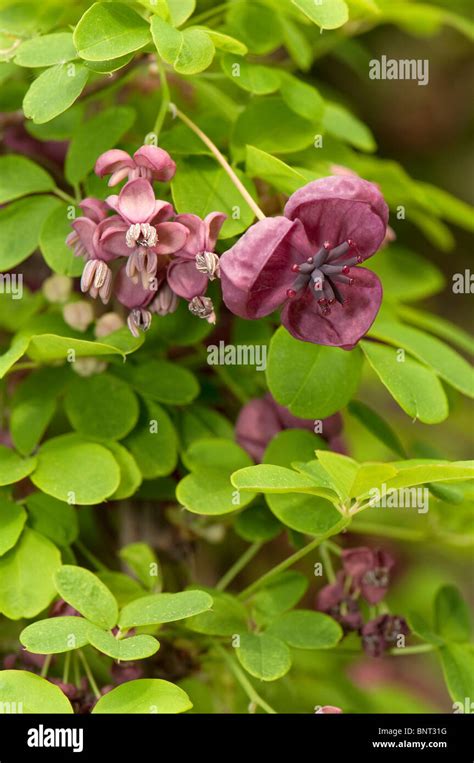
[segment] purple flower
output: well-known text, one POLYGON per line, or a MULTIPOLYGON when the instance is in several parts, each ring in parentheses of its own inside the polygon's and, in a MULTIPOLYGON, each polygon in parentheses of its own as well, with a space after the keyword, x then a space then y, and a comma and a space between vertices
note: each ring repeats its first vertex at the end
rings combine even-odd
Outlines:
MULTIPOLYGON (((268 392, 263 398, 252 399, 241 409, 235 425, 235 437, 238 444, 257 462, 261 462, 264 453, 269 443, 277 434, 285 429, 297 428, 314 431, 315 424, 314 420, 304 420, 293 415, 285 407, 278 404, 268 392)), ((341 452, 341 444, 339 436, 342 430, 342 417, 337 413, 323 420, 321 434, 327 441, 331 450, 336 450, 333 444, 337 444, 337 452, 341 452)), ((342 452, 346 452, 344 447, 342 452)))
POLYGON ((359 630, 362 626, 362 618, 357 601, 351 595, 345 586, 345 579, 344 574, 341 570, 337 575, 336 582, 327 585, 320 590, 317 595, 315 609, 329 615, 341 624, 346 631, 359 630))
POLYGON ((385 551, 378 549, 373 550, 367 547, 359 547, 351 549, 345 549, 342 553, 342 562, 345 573, 352 578, 353 582, 360 590, 367 602, 373 605, 383 599, 387 591, 390 580, 390 571, 395 563, 393 558, 385 551))
POLYGON ((286 204, 284 217, 267 218, 253 225, 221 259, 221 277, 224 302, 232 312, 244 318, 253 319, 265 316, 283 305, 281 322, 296 339, 350 349, 365 335, 376 317, 382 298, 382 286, 377 276, 369 270, 357 266, 374 254, 384 240, 388 219, 388 208, 378 188, 371 183, 356 177, 330 176, 310 183, 293 194, 286 204))
POLYGON ((170 181, 174 177, 176 170, 176 164, 165 150, 151 145, 144 145, 137 150, 132 157, 125 151, 118 149, 113 149, 105 152, 96 160, 95 171, 98 176, 103 177, 110 174, 111 176, 108 182, 108 186, 114 186, 126 177, 130 180, 141 178, 166 182, 170 181))
POLYGON ((203 220, 193 214, 180 214, 175 219, 175 223, 184 226, 189 232, 184 245, 176 252, 168 269, 167 278, 169 286, 175 294, 188 300, 192 300, 195 296, 202 296, 207 290, 208 280, 212 280, 219 275, 219 258, 214 252, 215 245, 221 228, 226 219, 226 215, 218 212, 212 212, 203 220))
POLYGON ((106 218, 109 209, 106 203, 96 199, 89 197, 83 200, 79 205, 83 211, 84 215, 75 219, 72 224, 73 230, 66 239, 66 244, 74 249, 75 256, 85 256, 89 257, 93 255, 94 249, 93 239, 99 224, 106 218))
POLYGON ((143 286, 142 282, 134 283, 128 276, 126 270, 126 266, 122 266, 117 274, 114 285, 114 293, 120 303, 130 310, 127 322, 129 329, 134 336, 138 338, 140 330, 147 331, 150 325, 152 316, 150 311, 146 309, 155 296, 156 292, 143 286))
POLYGON ((400 635, 406 636, 410 632, 407 624, 403 617, 385 614, 379 616, 365 624, 361 630, 363 650, 370 656, 375 657, 379 657, 387 650, 397 645, 397 640, 400 635))

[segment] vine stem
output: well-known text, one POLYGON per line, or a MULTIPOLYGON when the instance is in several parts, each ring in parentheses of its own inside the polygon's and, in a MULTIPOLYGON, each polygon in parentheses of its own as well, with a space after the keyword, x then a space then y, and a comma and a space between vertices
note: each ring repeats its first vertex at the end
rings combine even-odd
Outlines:
POLYGON ((351 525, 351 533, 374 535, 378 535, 399 540, 414 541, 414 542, 426 539, 426 533, 421 531, 410 528, 399 527, 368 522, 361 522, 357 521, 351 525))
POLYGON ((82 650, 78 650, 78 656, 81 661, 88 680, 90 686, 93 692, 97 699, 100 699, 101 695, 95 680, 88 662, 82 650))
POLYGON ((154 125, 153 132, 158 138, 162 128, 169 109, 170 101, 170 92, 165 70, 161 60, 157 55, 157 64, 160 78, 162 98, 160 108, 154 125))
POLYGON ((239 573, 254 557, 258 552, 262 546, 262 542, 255 542, 246 549, 246 550, 220 579, 216 586, 217 590, 223 591, 239 573))
POLYGON ((76 206, 78 202, 75 198, 65 192, 61 189, 57 187, 55 187, 52 192, 57 196, 68 203, 73 205, 76 206))
POLYGON ((219 14, 223 12, 228 8, 229 8, 234 4, 231 2, 225 2, 212 9, 210 9, 195 17, 192 17, 190 20, 193 26, 194 26, 208 20, 214 16, 219 14))
POLYGON ((74 544, 77 548, 88 561, 99 571, 103 571, 107 570, 107 567, 91 552, 87 548, 78 538, 74 544))
POLYGON ((53 656, 52 654, 48 654, 45 659, 45 660, 41 669, 40 676, 44 678, 47 676, 51 662, 53 656))
POLYGON ((64 684, 67 684, 69 680, 69 676, 71 661, 72 652, 68 651, 67 653, 66 651, 63 669, 63 675, 62 680, 64 684))
MULTIPOLYGON (((276 575, 285 570, 294 564, 316 548, 327 539, 327 536, 319 536, 287 558, 256 580, 239 594, 239 599, 246 599, 263 585, 276 575)), ((340 522, 335 533, 334 528, 331 528, 330 535, 338 533, 350 523, 347 519, 343 522, 340 522)))
POLYGON ((248 205, 252 210, 257 218, 261 220, 267 219, 264 213, 256 203, 234 171, 223 155, 210 139, 193 121, 177 108, 174 104, 170 104, 170 109, 173 115, 177 117, 189 127, 202 141, 206 145, 227 174, 248 205))
POLYGON ((336 577, 329 551, 329 545, 324 541, 321 545, 319 550, 323 564, 324 569, 329 583, 335 583, 336 577))
POLYGON ((276 712, 256 691, 245 675, 240 669, 233 658, 228 654, 224 648, 217 644, 214 644, 216 650, 226 663, 236 679, 251 701, 256 705, 260 707, 269 714, 276 714, 276 712))
POLYGON ((435 650, 435 646, 432 644, 422 644, 418 645, 400 648, 394 648, 389 650, 389 654, 395 656, 400 656, 417 654, 430 652, 435 650))

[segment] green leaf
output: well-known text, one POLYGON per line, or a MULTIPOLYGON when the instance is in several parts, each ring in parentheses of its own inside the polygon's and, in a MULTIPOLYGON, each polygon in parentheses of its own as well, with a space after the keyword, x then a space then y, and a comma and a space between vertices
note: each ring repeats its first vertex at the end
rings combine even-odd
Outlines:
POLYGON ((267 502, 273 514, 285 525, 291 529, 301 533, 317 536, 323 536, 328 537, 337 533, 339 527, 341 531, 345 524, 338 510, 328 500, 311 495, 292 494, 282 495, 274 494, 266 496, 267 502))
POLYGON ((349 15, 347 4, 342 0, 321 0, 321 2, 314 2, 314 0, 291 0, 291 2, 309 18, 322 29, 334 29, 340 27, 348 21, 349 15))
POLYGON ((81 64, 75 63, 59 64, 45 70, 33 81, 23 100, 23 110, 26 117, 31 119, 38 125, 49 121, 69 108, 77 99, 86 85, 89 75, 88 69, 81 64))
POLYGON ((249 462, 247 455, 239 445, 231 440, 227 439, 213 438, 200 439, 192 443, 188 449, 182 456, 183 462, 190 471, 197 471, 202 468, 220 468, 232 471, 240 464, 249 462))
POLYGON ((308 587, 308 580, 306 576, 299 572, 293 571, 286 571, 274 576, 266 585, 265 588, 257 592, 253 597, 252 606, 259 616, 269 619, 272 619, 295 606, 305 593, 308 587))
POLYGON ((148 589, 157 588, 161 583, 161 573, 157 557, 154 551, 148 544, 141 542, 135 542, 122 547, 119 552, 119 556, 130 568, 140 582, 148 589))
POLYGON ((53 210, 46 218, 40 232, 39 243, 40 248, 47 265, 57 274, 73 277, 77 277, 81 275, 84 267, 84 263, 82 258, 75 256, 70 247, 66 245, 65 241, 68 234, 72 232, 71 225, 71 220, 67 215, 68 211, 66 206, 62 204, 53 210))
POLYGON ((57 64, 62 64, 77 58, 77 54, 73 42, 73 35, 68 32, 59 32, 37 37, 23 42, 17 49, 14 61, 16 65, 24 67, 46 67, 57 64))
POLYGON ((270 344, 267 372, 267 379, 270 390, 275 399, 290 410, 293 414, 302 418, 324 418, 335 413, 345 406, 354 395, 359 384, 362 365, 362 356, 358 347, 349 352, 338 348, 316 345, 296 340, 282 327, 274 335, 270 344))
POLYGON ((114 147, 131 127, 135 119, 135 110, 125 106, 119 106, 106 109, 80 125, 75 132, 69 146, 65 164, 65 177, 73 185, 78 183, 84 179, 94 167, 97 157, 105 151, 114 147))
POLYGON ((180 438, 184 447, 187 448, 196 440, 208 438, 212 436, 220 438, 233 439, 234 435, 234 429, 230 422, 218 412, 200 405, 193 404, 189 409, 182 410, 179 420, 179 426, 180 438))
POLYGON ((177 27, 181 26, 194 12, 196 7, 196 0, 166 0, 173 25, 177 27))
POLYGON ((47 196, 37 196, 35 197, 22 199, 0 209, 0 267, 3 272, 9 270, 22 262, 37 248, 40 232, 45 219, 60 203, 57 199, 47 196), (17 235, 19 231, 23 232, 21 236, 17 235))
POLYGON ((160 55, 167 63, 172 64, 178 73, 189 75, 196 74, 208 68, 212 62, 215 54, 215 45, 203 29, 193 28, 188 28, 180 32, 158 16, 154 15, 151 21, 151 29, 154 42, 160 55))
POLYGON ((160 679, 139 679, 137 680, 129 681, 113 689, 101 698, 93 708, 92 713, 105 714, 117 713, 122 714, 175 714, 185 712, 191 708, 192 704, 188 696, 183 690, 171 683, 160 679))
POLYGON ((238 660, 248 673, 257 678, 264 681, 273 681, 283 677, 291 668, 291 655, 288 646, 281 640, 265 633, 261 634, 245 633, 240 636, 240 646, 236 650, 238 660))
POLYGON ((239 156, 244 154, 246 146, 250 144, 269 153, 285 154, 302 150, 312 145, 315 135, 315 128, 313 124, 297 114, 279 97, 251 100, 236 121, 232 137, 232 141, 239 156), (285 131, 281 129, 281 124, 285 124, 285 131))
POLYGON ((399 405, 409 416, 428 424, 438 423, 448 417, 448 402, 442 386, 437 376, 429 369, 408 357, 402 362, 398 362, 397 350, 373 342, 363 341, 361 345, 364 353, 373 369, 399 405))
POLYGON ((178 443, 176 432, 170 418, 163 408, 148 399, 146 405, 146 413, 140 418, 138 426, 126 439, 124 443, 131 452, 144 478, 151 479, 169 474, 175 469, 178 457, 177 448, 178 443))
POLYGON ((116 58, 103 61, 84 61, 85 66, 92 71, 98 73, 110 74, 126 66, 133 59, 133 53, 130 53, 116 58))
POLYGON ((90 644, 103 653, 116 660, 125 661, 129 661, 148 658, 157 652, 160 646, 158 641, 152 635, 137 635, 122 639, 117 639, 110 633, 90 624, 87 631, 87 636, 90 644))
POLYGON ((452 349, 439 340, 415 328, 406 326, 394 320, 388 320, 383 317, 376 321, 368 334, 389 343, 395 347, 404 349, 432 369, 446 381, 467 396, 474 397, 474 370, 466 360, 452 349))
POLYGON ((199 395, 199 386, 195 376, 191 372, 177 364, 162 360, 150 360, 134 367, 130 371, 130 380, 135 389, 141 394, 158 402, 175 405, 185 405, 190 403, 199 395))
POLYGON ((436 596, 434 607, 436 631, 448 642, 467 642, 470 637, 471 629, 470 612, 468 607, 458 589, 455 586, 447 585, 440 588, 436 596))
POLYGON ((74 32, 74 42, 80 57, 90 61, 102 61, 110 59, 115 59, 126 54, 140 49, 150 41, 149 25, 133 10, 122 3, 112 2, 105 3, 94 3, 84 14, 77 25, 74 32))
POLYGON ((140 626, 172 622, 184 619, 199 614, 208 610, 212 607, 213 601, 212 597, 204 591, 196 590, 190 590, 177 593, 160 593, 142 597, 128 604, 122 609, 119 619, 119 625, 122 630, 140 626))
MULTIPOLYGON (((238 235, 251 225, 254 219, 254 213, 248 206, 225 171, 217 165, 214 159, 206 156, 194 156, 178 160, 178 170, 171 184, 173 200, 178 213, 193 213, 203 218, 213 211, 220 211, 228 216, 220 233, 220 238, 225 239, 238 235)), ((244 174, 237 170, 237 175, 251 195, 255 198, 256 194, 253 184, 244 174)))
POLYGON ((205 32, 213 43, 216 48, 222 50, 227 53, 232 53, 236 55, 243 56, 248 52, 247 46, 239 40, 226 34, 206 27, 205 32))
POLYGON ((143 596, 145 592, 141 585, 135 580, 123 573, 105 570, 97 572, 97 577, 110 589, 117 601, 120 608, 137 598, 143 596))
POLYGON ((441 291, 445 284, 445 278, 440 270, 430 261, 410 250, 396 244, 392 244, 387 248, 381 251, 371 261, 371 268, 380 278, 384 287, 384 298, 395 301, 410 302, 426 298, 441 291))
POLYGON ((248 490, 266 493, 279 493, 310 492, 315 486, 313 481, 308 477, 300 473, 284 467, 267 464, 261 464, 240 469, 232 474, 232 484, 240 490, 248 490))
POLYGON ((357 475, 358 467, 357 462, 347 456, 326 450, 327 451, 316 451, 317 458, 325 471, 329 474, 331 481, 343 502, 351 495, 351 490, 357 475))
POLYGON ((116 625, 118 617, 118 606, 114 597, 108 588, 96 575, 84 568, 72 565, 63 565, 55 574, 55 583, 58 594, 69 604, 76 609, 87 619, 101 628, 110 629, 116 625))
POLYGON ((295 610, 282 615, 272 622, 267 632, 283 641, 292 647, 302 649, 325 649, 334 647, 339 642, 343 635, 342 628, 334 619, 321 613, 308 610, 295 610))
POLYGON ((228 11, 226 20, 227 24, 226 28, 230 33, 234 34, 246 44, 251 52, 258 55, 265 55, 273 51, 280 46, 283 38, 283 29, 284 23, 280 22, 280 18, 273 10, 254 0, 252 3, 242 2, 232 3, 228 11))
POLYGON ((47 537, 60 547, 65 547, 70 545, 77 539, 79 530, 77 514, 74 508, 64 502, 42 493, 37 492, 29 495, 26 500, 29 517, 29 525, 38 532, 47 537))
POLYGON ((305 184, 306 180, 302 174, 279 159, 251 145, 247 145, 246 150, 246 168, 247 172, 250 177, 257 177, 267 181, 278 190, 289 195, 305 184))
POLYGON ((438 646, 443 644, 443 640, 434 632, 424 618, 417 612, 408 612, 408 620, 410 629, 424 641, 438 646))
POLYGON ((26 627, 21 633, 19 638, 21 643, 27 650, 36 654, 49 654, 62 653, 83 647, 88 643, 88 629, 90 625, 85 619, 75 616, 60 616, 37 621, 26 627))
POLYGON ((33 335, 28 331, 28 340, 26 350, 31 359, 42 362, 48 362, 60 360, 67 361, 73 351, 76 357, 91 357, 111 355, 118 355, 124 357, 139 348, 144 341, 143 336, 137 339, 125 328, 105 337, 103 341, 88 341, 67 336, 46 333, 33 335))
POLYGON ((397 305, 397 314, 406 322, 421 328, 446 340, 460 349, 470 354, 474 354, 474 341, 470 334, 456 325, 439 316, 403 305, 397 305))
POLYGON ((0 611, 9 619, 33 618, 50 604, 55 595, 53 576, 61 563, 61 559, 59 551, 49 540, 33 530, 25 527, 17 545, 0 558, 0 611))
POLYGON ((237 534, 245 540, 252 543, 262 542, 266 542, 276 537, 283 529, 280 523, 268 509, 265 505, 254 505, 240 513, 237 517, 234 525, 234 529, 237 534))
POLYGON ((287 16, 283 25, 284 44, 293 60, 302 71, 306 71, 310 69, 313 58, 313 52, 310 43, 297 24, 290 20, 287 16))
POLYGON ((365 428, 375 436, 380 441, 395 453, 402 458, 406 458, 406 453, 403 446, 396 433, 384 419, 375 411, 364 403, 354 400, 349 403, 348 407, 349 413, 362 423, 365 428))
POLYGON ((465 706, 465 701, 472 696, 472 687, 474 684, 474 656, 471 649, 467 646, 454 644, 440 648, 439 652, 444 676, 450 696, 456 702, 460 702, 463 708, 465 706))
POLYGON ((12 484, 18 482, 28 476, 36 468, 36 457, 26 458, 22 458, 10 448, 0 444, 0 486, 12 484))
POLYGON ((73 709, 69 701, 60 688, 49 681, 31 672, 23 670, 2 670, 0 674, 0 696, 8 700, 2 703, 2 712, 9 713, 5 706, 16 708, 10 712, 20 712, 24 714, 73 714, 73 709))
POLYGON ((295 461, 308 461, 314 459, 315 448, 324 449, 327 443, 318 435, 314 434, 306 429, 288 429, 280 432, 270 441, 265 451, 262 461, 264 464, 268 464, 287 467, 291 466, 295 461))
POLYGON ((135 459, 127 449, 117 442, 108 442, 104 444, 110 450, 120 469, 120 482, 116 491, 110 496, 110 500, 120 500, 131 497, 138 489, 142 481, 142 475, 135 459))
POLYGON ((241 88, 256 95, 261 95, 275 92, 280 86, 280 78, 279 73, 270 67, 251 63, 244 59, 236 61, 234 56, 228 54, 221 57, 221 66, 226 75, 237 85, 241 88))
POLYGON ((42 168, 26 157, 14 154, 0 157, 0 204, 7 202, 28 194, 45 192, 50 191, 55 187, 55 183, 49 174, 42 168))
POLYGON ((388 488, 401 488, 426 483, 451 481, 455 482, 474 478, 474 461, 447 462, 440 462, 437 460, 412 459, 401 462, 393 462, 390 465, 396 468, 398 472, 394 477, 387 479, 386 483, 388 488))
POLYGON ((323 99, 315 87, 286 72, 281 72, 280 77, 280 90, 282 97, 285 102, 295 113, 317 125, 322 118, 325 110, 325 104, 323 99))
POLYGON ((22 531, 26 521, 27 516, 25 511, 22 506, 0 497, 0 557, 14 547, 22 531))
POLYGON ((24 455, 30 454, 42 438, 56 410, 57 398, 62 391, 66 380, 65 369, 56 369, 45 368, 32 372, 16 389, 11 403, 10 430, 13 442, 16 448, 24 455))
POLYGON ((233 596, 227 593, 209 589, 209 593, 212 593, 213 603, 211 609, 188 619, 186 623, 186 628, 201 634, 217 636, 231 636, 246 629, 247 611, 243 604, 233 596))
POLYGON ((42 445, 38 453, 38 465, 31 479, 40 490, 62 501, 79 505, 93 505, 103 501, 117 490, 120 480, 120 471, 116 461, 108 450, 102 445, 85 441, 75 435, 64 435, 54 438, 42 445))
POLYGON ((72 427, 81 435, 98 441, 119 440, 126 436, 136 424, 139 416, 139 408, 137 398, 128 384, 110 374, 104 373, 84 378, 76 377, 68 387, 64 402, 65 410, 72 427))
POLYGON ((339 104, 326 102, 322 123, 323 129, 333 136, 363 151, 372 152, 376 150, 376 142, 371 132, 367 126, 353 115, 348 109, 339 104))

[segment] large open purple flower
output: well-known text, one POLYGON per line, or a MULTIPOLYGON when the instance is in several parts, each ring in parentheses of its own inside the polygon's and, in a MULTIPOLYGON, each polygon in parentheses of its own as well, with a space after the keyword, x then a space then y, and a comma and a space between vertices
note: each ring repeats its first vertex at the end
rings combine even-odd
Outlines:
POLYGON ((382 286, 377 276, 367 269, 358 266, 378 250, 385 237, 388 220, 388 208, 376 185, 356 177, 330 176, 310 183, 293 194, 286 204, 285 215, 260 221, 251 227, 232 248, 221 256, 220 265, 224 302, 232 312, 244 318, 253 319, 265 316, 282 306, 282 323, 296 339, 350 349, 365 335, 376 317, 382 298, 382 286))
POLYGON ((98 176, 112 175, 107 184, 112 187, 127 177, 131 180, 139 178, 167 182, 172 179, 176 171, 176 164, 165 150, 152 145, 144 145, 139 148, 132 157, 126 152, 120 149, 112 149, 102 154, 96 161, 95 171, 98 176))

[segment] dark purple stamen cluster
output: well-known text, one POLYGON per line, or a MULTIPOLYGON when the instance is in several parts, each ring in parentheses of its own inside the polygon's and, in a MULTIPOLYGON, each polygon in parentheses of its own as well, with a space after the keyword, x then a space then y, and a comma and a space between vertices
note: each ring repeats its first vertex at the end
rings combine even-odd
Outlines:
POLYGON ((352 285, 354 280, 350 277, 350 267, 362 263, 363 258, 352 253, 357 249, 353 240, 349 239, 334 248, 326 241, 317 254, 307 259, 306 263, 292 265, 292 271, 298 274, 292 288, 287 291, 288 298, 293 298, 300 289, 308 287, 320 306, 323 315, 331 314, 330 306, 336 302, 344 305, 344 299, 336 284, 343 284, 352 285), (341 261, 339 260, 347 254, 351 255, 348 259, 341 261))

